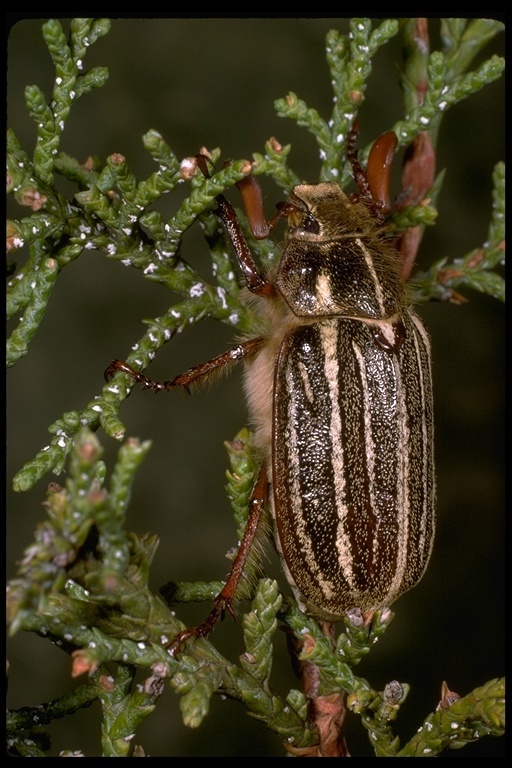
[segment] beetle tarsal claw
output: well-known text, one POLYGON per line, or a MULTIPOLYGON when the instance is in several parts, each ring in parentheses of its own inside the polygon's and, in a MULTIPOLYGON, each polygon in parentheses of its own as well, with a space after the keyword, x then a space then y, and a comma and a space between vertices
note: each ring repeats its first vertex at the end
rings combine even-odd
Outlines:
POLYGON ((205 621, 196 627, 188 628, 178 633, 168 645, 168 649, 172 656, 181 653, 186 642, 192 638, 203 639, 207 639, 213 630, 216 624, 219 620, 224 621, 226 610, 232 618, 236 621, 236 615, 229 599, 220 594, 214 601, 213 608, 205 621))

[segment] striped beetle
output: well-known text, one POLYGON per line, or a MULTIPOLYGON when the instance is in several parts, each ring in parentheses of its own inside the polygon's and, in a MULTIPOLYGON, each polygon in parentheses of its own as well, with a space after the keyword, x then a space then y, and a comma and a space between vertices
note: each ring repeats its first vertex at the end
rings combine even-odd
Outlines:
POLYGON ((217 197, 218 214, 229 237, 247 285, 267 322, 265 335, 243 340, 229 351, 164 383, 156 382, 117 359, 104 371, 107 379, 120 370, 156 392, 191 385, 239 360, 246 361, 245 388, 261 469, 253 491, 246 530, 228 578, 204 624, 179 634, 178 645, 191 636, 207 636, 226 609, 233 613, 232 602, 268 500, 273 516, 275 541, 289 583, 301 608, 322 620, 337 621, 352 607, 369 616, 418 583, 426 568, 433 544, 435 494, 430 346, 428 336, 419 318, 412 311, 399 269, 397 252, 388 244, 382 222, 387 208, 390 167, 397 140, 394 134, 386 134, 373 145, 365 173, 352 153, 352 164, 361 195, 349 198, 335 182, 297 185, 272 222, 264 222, 260 188, 252 175, 239 183, 253 231, 263 239, 281 216, 289 218, 286 242, 275 276, 265 276, 254 262, 232 206, 222 194, 217 197))

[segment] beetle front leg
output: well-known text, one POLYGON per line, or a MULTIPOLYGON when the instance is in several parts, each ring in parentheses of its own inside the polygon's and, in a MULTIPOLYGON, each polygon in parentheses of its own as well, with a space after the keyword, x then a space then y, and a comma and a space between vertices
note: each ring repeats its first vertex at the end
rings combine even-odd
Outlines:
POLYGON ((249 506, 249 515, 241 542, 235 559, 232 565, 225 585, 214 601, 213 608, 204 622, 197 627, 186 629, 179 633, 170 644, 170 651, 174 654, 180 651, 184 643, 192 637, 205 638, 210 634, 219 619, 223 619, 226 611, 235 619, 233 604, 236 598, 237 589, 243 575, 245 567, 259 527, 264 517, 264 510, 268 499, 269 489, 266 466, 262 465, 253 490, 249 506))
POLYGON ((191 386, 199 384, 213 376, 225 371, 231 365, 253 354, 259 350, 265 341, 262 337, 242 341, 226 352, 206 362, 193 367, 171 380, 159 382, 153 380, 127 363, 119 360, 113 360, 104 372, 104 377, 106 381, 110 380, 118 371, 131 376, 134 380, 142 385, 144 389, 150 389, 157 393, 163 391, 169 391, 180 386, 188 392, 191 386))
MULTIPOLYGON (((275 288, 259 270, 253 258, 246 240, 242 232, 238 218, 232 205, 223 195, 219 195, 216 199, 218 207, 216 212, 222 222, 231 243, 248 289, 253 293, 264 296, 271 296, 275 295, 275 288)), ((254 179, 254 183, 259 187, 254 179)))

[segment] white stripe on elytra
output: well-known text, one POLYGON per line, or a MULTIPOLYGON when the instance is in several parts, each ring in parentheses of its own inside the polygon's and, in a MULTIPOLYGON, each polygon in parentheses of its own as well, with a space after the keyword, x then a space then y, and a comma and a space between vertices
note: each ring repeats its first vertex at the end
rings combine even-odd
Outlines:
POLYGON ((360 238, 356 238, 355 242, 361 249, 364 255, 364 259, 373 281, 375 296, 377 300, 381 316, 384 317, 386 313, 385 311, 384 298, 380 282, 376 274, 371 254, 365 246, 360 238))
MULTIPOLYGON (((422 323, 417 316, 411 313, 411 318, 419 335, 414 335, 415 346, 418 363, 418 369, 421 374, 419 378, 419 384, 421 391, 421 401, 423 405, 427 399, 427 394, 425 391, 425 379, 423 373, 423 368, 419 344, 420 338, 427 353, 428 370, 426 373, 430 380, 431 373, 430 366, 431 365, 429 352, 430 346, 430 342, 428 336, 422 323)), ((434 497, 434 488, 429 489, 429 464, 433 461, 431 453, 433 449, 433 436, 428 428, 426 418, 422 418, 422 445, 424 448, 422 458, 422 488, 428 489, 434 497)), ((424 504, 421 515, 419 550, 423 553, 425 546, 425 541, 428 534, 426 525, 432 516, 429 513, 428 507, 430 502, 430 497, 424 496, 424 504)), ((434 536, 430 535, 430 549, 431 551, 434 536)), ((426 553, 427 560, 430 553, 426 553)))
POLYGON ((407 571, 407 559, 409 536, 409 526, 410 520, 409 511, 411 502, 409 480, 411 468, 409 447, 410 429, 406 405, 405 390, 401 369, 397 359, 394 354, 392 358, 395 370, 397 386, 397 416, 399 429, 396 462, 397 466, 401 468, 396 483, 396 508, 398 517, 397 554, 396 566, 388 593, 391 600, 403 591, 404 578, 407 571))
POLYGON ((340 368, 339 349, 338 345, 340 333, 338 323, 327 323, 322 328, 322 345, 324 353, 324 370, 329 392, 331 411, 331 418, 329 427, 331 451, 331 460, 333 468, 334 484, 334 505, 338 520, 336 540, 339 561, 348 584, 352 585, 354 578, 352 568, 353 554, 350 549, 348 532, 346 528, 347 509, 346 504, 346 486, 344 454, 341 438, 342 430, 342 418, 340 410, 340 400, 339 383, 341 375, 340 368))

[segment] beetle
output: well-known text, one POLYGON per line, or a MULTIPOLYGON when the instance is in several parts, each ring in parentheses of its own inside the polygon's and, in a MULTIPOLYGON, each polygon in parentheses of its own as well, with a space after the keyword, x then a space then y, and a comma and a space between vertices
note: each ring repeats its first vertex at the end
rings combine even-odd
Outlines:
MULTIPOLYGON (((252 495, 246 529, 227 580, 204 623, 179 635, 179 643, 191 636, 206 637, 226 610, 232 613, 235 593, 268 501, 271 510, 275 543, 288 581, 301 609, 324 621, 339 621, 349 609, 358 608, 366 619, 416 585, 424 573, 432 550, 435 526, 435 481, 433 447, 433 415, 430 344, 426 330, 412 308, 400 271, 398 255, 383 224, 389 209, 389 177, 397 138, 392 132, 376 140, 364 170, 351 147, 350 157, 359 194, 348 197, 335 182, 296 185, 271 222, 264 220, 260 188, 253 175, 239 182, 253 232, 263 239, 281 216, 289 219, 285 245, 275 275, 262 274, 252 257, 235 212, 223 194, 216 198, 220 217, 257 310, 265 320, 266 330, 260 337, 243 339, 228 351, 164 383, 155 382, 122 361, 114 360, 104 373, 107 379, 120 370, 155 392, 192 385, 240 360, 246 361, 244 385, 260 468, 252 495)), ((198 164, 207 175, 203 158, 198 164)))

